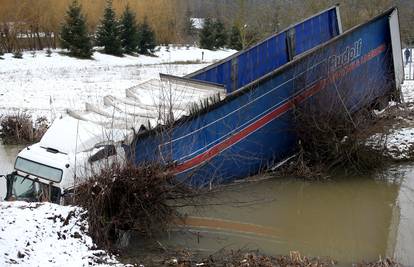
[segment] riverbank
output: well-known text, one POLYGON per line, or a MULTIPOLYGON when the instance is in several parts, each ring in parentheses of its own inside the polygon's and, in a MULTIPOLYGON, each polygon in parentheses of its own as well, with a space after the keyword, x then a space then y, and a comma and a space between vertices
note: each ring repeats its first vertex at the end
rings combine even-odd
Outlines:
POLYGON ((87 213, 78 207, 63 206, 47 203, 5 202, 0 202, 0 265, 5 266, 15 265, 24 266, 124 266, 117 261, 114 256, 102 250, 97 249, 92 240, 88 235, 88 225, 86 219, 87 213))
POLYGON ((407 161, 414 160, 414 80, 409 80, 404 82, 401 89, 402 91, 402 103, 395 103, 393 102, 385 109, 376 113, 379 119, 379 124, 377 128, 374 127, 374 134, 367 138, 368 145, 369 143, 377 145, 379 149, 384 149, 384 153, 391 158, 398 161, 407 161))
MULTIPOLYGON (((250 266, 283 267, 294 266, 298 267, 313 266, 321 267, 344 266, 339 262, 327 257, 309 257, 294 251, 285 256, 267 256, 256 251, 222 249, 208 256, 201 257, 190 250, 170 251, 151 258, 137 260, 136 258, 119 257, 97 248, 88 234, 87 212, 77 207, 62 206, 49 203, 3 202, 0 207, 0 266, 61 266, 66 265, 75 266, 114 266, 118 267, 131 266, 178 266, 182 267, 203 266, 224 266, 245 267, 250 266), (127 264, 120 263, 119 259, 123 259, 127 264)), ((390 258, 382 258, 378 260, 354 264, 353 266, 364 267, 395 267, 400 266, 396 261, 390 258)))

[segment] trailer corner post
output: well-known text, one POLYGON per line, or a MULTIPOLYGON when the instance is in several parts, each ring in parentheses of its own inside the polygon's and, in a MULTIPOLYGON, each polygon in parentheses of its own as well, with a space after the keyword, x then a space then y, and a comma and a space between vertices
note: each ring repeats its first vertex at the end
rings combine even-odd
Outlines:
POLYGON ((395 8, 392 12, 389 17, 390 32, 391 38, 391 42, 393 57, 393 61, 395 77, 395 86, 401 101, 403 102, 403 96, 401 90, 401 85, 404 79, 404 71, 402 55, 400 32, 398 16, 398 10, 395 8))

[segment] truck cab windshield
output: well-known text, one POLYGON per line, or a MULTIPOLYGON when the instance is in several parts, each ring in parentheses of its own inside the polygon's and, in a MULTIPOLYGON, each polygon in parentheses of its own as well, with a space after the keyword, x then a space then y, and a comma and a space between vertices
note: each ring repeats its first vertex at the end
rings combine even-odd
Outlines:
POLYGON ((56 203, 59 203, 60 197, 60 189, 57 187, 27 178, 17 174, 12 174, 8 176, 7 183, 7 195, 6 200, 14 200, 37 201, 48 201, 56 203))
POLYGON ((61 169, 50 166, 24 158, 20 157, 17 157, 15 163, 15 169, 25 173, 28 173, 38 177, 41 177, 48 180, 55 182, 60 182, 63 174, 63 172, 61 169))

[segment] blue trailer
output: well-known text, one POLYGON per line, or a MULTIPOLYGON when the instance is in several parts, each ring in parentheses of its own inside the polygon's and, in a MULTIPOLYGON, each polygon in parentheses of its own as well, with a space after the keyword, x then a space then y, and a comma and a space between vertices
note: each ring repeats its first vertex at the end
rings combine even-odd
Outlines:
POLYGON ((187 75, 186 78, 215 83, 224 85, 228 93, 235 91, 240 88, 287 63, 297 56, 320 44, 321 44, 342 33, 342 29, 338 6, 334 6, 313 16, 282 31, 271 36, 251 47, 216 63, 193 73, 187 75))
POLYGON ((223 84, 229 93, 224 100, 202 109, 191 116, 182 118, 167 126, 162 126, 136 134, 131 144, 125 146, 126 153, 135 164, 160 163, 167 165, 178 178, 194 186, 225 183, 256 174, 292 155, 297 150, 298 138, 295 132, 295 121, 292 110, 299 105, 312 104, 319 110, 341 108, 344 104, 349 112, 355 112, 379 99, 388 99, 399 90, 403 72, 397 10, 393 8, 363 24, 341 34, 339 15, 335 7, 290 28, 282 33, 275 35, 254 47, 188 76, 187 78, 216 83, 223 84), (314 32, 313 24, 323 32, 320 37, 317 32, 306 41, 309 32, 314 32), (289 39, 288 34, 294 29, 294 37, 289 39), (294 54, 289 55, 292 44, 294 48, 294 54), (267 58, 267 53, 273 56, 267 58))

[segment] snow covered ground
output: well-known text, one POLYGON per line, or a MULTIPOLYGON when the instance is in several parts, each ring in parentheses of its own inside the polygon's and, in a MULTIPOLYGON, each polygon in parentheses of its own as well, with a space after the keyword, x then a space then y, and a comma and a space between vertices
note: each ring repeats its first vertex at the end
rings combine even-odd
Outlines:
MULTIPOLYGON (((402 95, 402 105, 396 105, 396 103, 391 103, 389 108, 394 109, 394 111, 391 111, 395 117, 394 119, 394 123, 388 132, 375 134, 368 138, 367 143, 374 146, 379 146, 380 149, 386 148, 385 150, 388 156, 398 160, 405 160, 414 159, 414 119, 412 115, 414 111, 414 64, 412 61, 408 62, 403 61, 404 67, 405 80, 401 87, 402 95)), ((379 113, 388 112, 389 111, 384 110, 379 113)))
POLYGON ((101 250, 97 250, 92 240, 86 233, 88 226, 85 215, 87 213, 80 208, 46 203, 6 202, 0 202, 0 266, 87 266, 123 266, 114 257, 101 250))
POLYGON ((396 118, 394 118, 394 123, 391 129, 390 129, 385 133, 377 133, 368 139, 368 143, 380 145, 381 150, 385 145, 386 149, 386 153, 394 159, 403 160, 414 159, 414 118, 411 117, 414 110, 414 80, 406 80, 402 86, 403 103, 399 106, 393 106, 396 118), (376 142, 381 138, 381 142, 376 142))
POLYGON ((43 115, 49 117, 54 109, 59 112, 67 108, 82 110, 85 102, 102 104, 102 97, 106 95, 121 97, 125 96, 125 89, 151 78, 158 78, 158 72, 181 76, 197 70, 234 53, 234 50, 224 50, 212 51, 191 47, 171 48, 167 51, 166 47, 162 47, 155 53, 156 57, 144 56, 131 56, 117 57, 95 52, 92 60, 82 60, 62 55, 54 51, 51 57, 47 57, 44 51, 37 51, 34 58, 30 52, 23 53, 23 59, 14 59, 10 53, 3 56, 4 60, 0 60, 0 114, 25 110, 37 116, 43 115))

